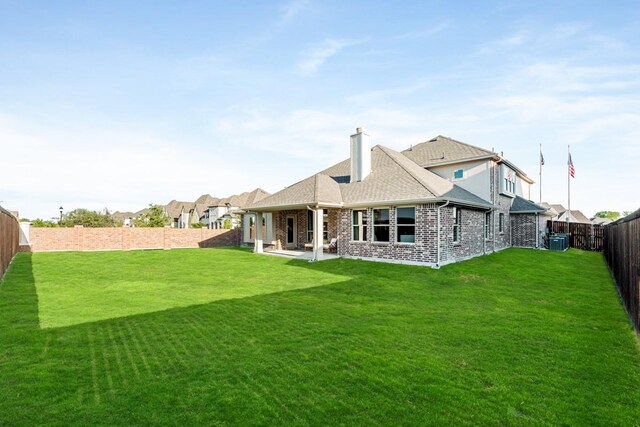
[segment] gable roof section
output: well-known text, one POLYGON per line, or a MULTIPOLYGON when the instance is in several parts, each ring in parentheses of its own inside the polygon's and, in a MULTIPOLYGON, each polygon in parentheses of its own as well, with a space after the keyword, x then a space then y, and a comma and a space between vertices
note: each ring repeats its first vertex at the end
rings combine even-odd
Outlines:
POLYGON ((569 211, 566 211, 562 213, 557 217, 556 221, 562 222, 563 221, 567 221, 567 215, 569 218, 569 222, 576 223, 591 224, 591 222, 581 211, 577 210, 573 210, 569 211))
POLYGON ((177 218, 181 215, 182 211, 188 212, 195 207, 195 203, 182 201, 172 200, 165 206, 165 210, 167 214, 170 218, 177 218))
POLYGON ((212 195, 207 194, 203 194, 195 200, 195 204, 198 205, 203 205, 210 206, 214 205, 218 202, 219 198, 211 196, 212 195))
POLYGON ((262 199, 271 194, 260 188, 257 188, 250 192, 244 192, 240 194, 231 196, 224 198, 220 199, 216 199, 216 203, 209 205, 212 206, 225 206, 227 203, 233 207, 239 207, 241 208, 247 205, 255 202, 262 199))
POLYGON ((510 214, 538 213, 542 213, 547 211, 547 209, 531 201, 519 196, 516 196, 512 203, 510 210, 510 214))
POLYGON ((360 182, 350 182, 350 159, 345 160, 319 173, 307 178, 257 202, 246 207, 250 209, 264 210, 268 208, 277 209, 320 205, 340 207, 345 206, 353 207, 379 204, 429 202, 446 199, 484 208, 492 208, 492 204, 484 200, 419 166, 400 153, 386 147, 378 145, 372 149, 372 166, 370 175, 360 182))
POLYGON ((419 144, 401 152, 422 168, 462 161, 496 157, 497 153, 487 150, 440 135, 430 140, 419 144))
POLYGON ((494 152, 444 136, 440 135, 430 140, 419 144, 401 152, 407 157, 423 168, 427 168, 436 166, 469 161, 487 159, 492 158, 500 163, 504 163, 516 172, 520 178, 531 184, 535 182, 520 169, 508 160, 494 152))

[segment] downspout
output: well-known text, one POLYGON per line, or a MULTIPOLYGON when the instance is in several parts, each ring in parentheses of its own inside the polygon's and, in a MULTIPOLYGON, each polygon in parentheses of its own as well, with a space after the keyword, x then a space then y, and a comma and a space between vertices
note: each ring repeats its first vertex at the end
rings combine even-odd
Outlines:
POLYGON ((497 215, 493 220, 492 222, 494 226, 492 236, 493 248, 492 252, 496 253, 496 234, 497 230, 495 222, 497 217, 498 221, 499 221, 499 215, 497 215))
POLYGON ((440 211, 442 207, 445 207, 449 205, 450 201, 451 200, 447 200, 443 205, 439 205, 437 209, 437 232, 436 263, 436 267, 439 268, 440 266, 440 243, 441 237, 440 239, 441 233, 441 215, 440 211))

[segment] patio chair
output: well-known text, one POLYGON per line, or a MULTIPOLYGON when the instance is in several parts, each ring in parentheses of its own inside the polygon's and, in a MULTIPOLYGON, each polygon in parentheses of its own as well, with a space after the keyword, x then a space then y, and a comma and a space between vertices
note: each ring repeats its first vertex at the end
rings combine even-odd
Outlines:
POLYGON ((328 252, 336 252, 337 248, 337 238, 332 238, 328 244, 324 244, 323 247, 324 250, 328 252))

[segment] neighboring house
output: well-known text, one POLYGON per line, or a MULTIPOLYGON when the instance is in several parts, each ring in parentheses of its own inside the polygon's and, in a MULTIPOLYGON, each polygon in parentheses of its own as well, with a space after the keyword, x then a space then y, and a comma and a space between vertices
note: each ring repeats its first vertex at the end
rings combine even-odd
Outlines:
POLYGON ((591 217, 591 222, 595 225, 606 225, 612 223, 613 221, 612 219, 608 218, 593 217, 592 219, 591 217))
POLYGON ((419 263, 437 266, 513 246, 542 247, 540 215, 547 210, 528 200, 532 181, 523 171, 497 153, 441 136, 399 152, 380 145, 371 148, 369 135, 358 128, 357 133, 351 136, 351 157, 325 170, 245 207, 245 212, 255 215, 256 236, 254 250, 260 254, 266 244, 268 250, 299 249, 311 244, 316 258, 322 257, 322 245, 336 239, 338 256, 419 263), (273 221, 269 227, 264 218, 270 215, 273 221))
POLYGON ((553 221, 563 222, 567 222, 567 216, 570 223, 574 223, 591 224, 592 222, 589 218, 584 215, 581 211, 577 210, 570 210, 570 211, 560 204, 551 204, 544 202, 538 204, 546 209, 550 217, 549 219, 553 221))
POLYGON ((198 221, 202 223, 205 228, 211 228, 210 214, 209 207, 218 203, 220 199, 212 196, 208 194, 204 194, 199 197, 194 203, 195 205, 192 214, 193 215, 197 214, 199 216, 198 221))
POLYGON ((237 228, 240 224, 241 207, 258 200, 270 194, 259 188, 253 191, 231 196, 223 199, 217 198, 207 194, 202 195, 194 202, 189 202, 173 200, 165 206, 165 212, 170 219, 170 226, 177 228, 189 228, 198 222, 207 228, 223 228, 226 220, 230 220, 232 228, 237 228))
POLYGON ((169 226, 176 228, 189 228, 189 225, 199 221, 195 203, 182 201, 171 200, 164 208, 166 214, 169 218, 169 226))
POLYGON ((133 225, 133 220, 136 216, 137 215, 132 212, 123 212, 117 211, 113 213, 112 212, 111 216, 116 222, 117 223, 122 223, 123 228, 124 227, 132 227, 133 225))
MULTIPOLYGON (((246 192, 221 199, 218 199, 216 203, 209 206, 210 228, 215 228, 217 229, 224 228, 226 221, 230 222, 232 228, 239 226, 241 221, 242 207, 257 202, 270 194, 259 187, 250 192, 246 192)), ((248 217, 246 222, 251 222, 248 217)))

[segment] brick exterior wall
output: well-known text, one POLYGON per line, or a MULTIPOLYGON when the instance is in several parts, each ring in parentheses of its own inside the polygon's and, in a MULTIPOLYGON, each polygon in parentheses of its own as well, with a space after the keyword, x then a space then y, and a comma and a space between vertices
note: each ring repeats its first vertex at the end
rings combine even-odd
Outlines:
POLYGON ((353 241, 352 234, 352 210, 341 210, 339 220, 338 255, 360 258, 370 258, 435 264, 436 260, 437 224, 435 205, 416 205, 416 229, 415 244, 396 242, 396 215, 395 206, 389 207, 389 242, 373 242, 373 208, 366 209, 369 220, 367 224, 367 238, 366 242, 353 241))
POLYGON ((443 264, 470 258, 492 251, 492 237, 488 240, 485 239, 484 234, 485 211, 460 208, 460 237, 458 242, 453 242, 453 227, 454 223, 453 212, 454 210, 452 206, 441 207, 441 254, 440 263, 443 264))
POLYGON ((30 227, 30 251, 36 252, 45 251, 86 251, 119 250, 160 249, 236 246, 240 245, 241 229, 179 229, 167 227, 161 228, 131 228, 127 227, 111 228, 85 228, 81 226, 70 228, 42 228, 30 227))
POLYGON ((511 216, 511 227, 513 235, 512 240, 513 246, 535 248, 536 246, 536 214, 518 214, 511 216))

